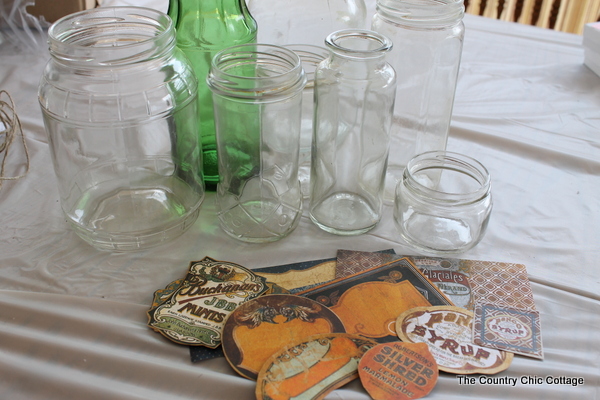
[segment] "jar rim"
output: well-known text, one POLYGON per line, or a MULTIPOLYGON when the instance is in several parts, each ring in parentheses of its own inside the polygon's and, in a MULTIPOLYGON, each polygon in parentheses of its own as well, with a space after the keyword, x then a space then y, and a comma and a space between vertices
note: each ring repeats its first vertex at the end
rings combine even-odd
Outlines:
POLYGON ((445 151, 430 151, 418 155, 412 158, 408 163, 403 174, 402 180, 407 187, 423 197, 431 200, 454 205, 470 204, 481 200, 489 196, 491 189, 491 177, 486 167, 479 161, 469 156, 460 153, 445 151), (464 175, 477 183, 476 187, 469 190, 458 192, 451 192, 427 185, 417 176, 421 172, 435 170, 450 170, 464 175))
POLYGON ((61 18, 51 25, 48 32, 48 41, 51 55, 60 60, 90 64, 107 65, 125 64, 145 59, 154 58, 175 46, 174 26, 170 17, 160 11, 144 7, 128 6, 119 6, 115 7, 101 7, 77 12, 61 18))
POLYGON ((377 0, 376 8, 379 14, 395 23, 407 25, 413 27, 428 27, 432 28, 441 27, 447 27, 458 23, 462 20, 465 11, 464 0, 377 0))
POLYGON ((308 81, 307 86, 313 87, 314 82, 314 77, 316 69, 321 62, 330 56, 331 51, 325 47, 308 44, 287 44, 282 47, 288 48, 297 54, 300 60, 308 81))
POLYGON ((299 56, 293 51, 282 46, 257 43, 259 44, 244 44, 232 46, 219 51, 212 59, 209 73, 206 79, 209 88, 215 93, 230 97, 245 99, 289 97, 302 90, 307 83, 307 79, 299 56), (245 66, 269 66, 263 71, 268 73, 261 75, 240 73, 245 66))
POLYGON ((350 58, 379 58, 383 56, 392 49, 393 45, 392 41, 388 37, 376 32, 370 30, 354 29, 346 29, 336 31, 327 36, 324 43, 334 52, 350 58))

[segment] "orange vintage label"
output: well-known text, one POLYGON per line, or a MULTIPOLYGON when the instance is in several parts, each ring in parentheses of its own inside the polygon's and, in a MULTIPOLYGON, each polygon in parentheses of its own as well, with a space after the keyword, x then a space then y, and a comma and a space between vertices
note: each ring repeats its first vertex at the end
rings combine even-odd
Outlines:
POLYGON ((416 399, 426 396, 437 383, 438 375, 438 369, 437 364, 428 347, 425 343, 413 343, 394 342, 381 344, 369 350, 360 361, 358 370, 361 381, 364 387, 374 400, 393 400, 416 399))
POLYGON ((360 336, 341 333, 316 335, 290 344, 270 357, 264 364, 258 375, 256 393, 257 400, 323 399, 328 393, 358 377, 357 369, 359 361, 366 351, 376 345, 375 341, 360 336))
POLYGON ((426 306, 431 305, 416 288, 409 281, 402 281, 398 283, 384 282, 365 282, 349 289, 340 297, 338 303, 330 308, 333 312, 337 314, 343 322, 347 332, 373 338, 381 338, 395 333, 395 322, 399 314, 409 309, 420 306, 426 306), (385 299, 385 301, 379 301, 376 308, 372 302, 364 299, 385 299))
POLYGON ((337 332, 345 332, 343 324, 331 310, 315 301, 302 297, 291 295, 277 295, 262 296, 241 305, 233 312, 227 320, 224 327, 222 345, 225 356, 234 369, 241 375, 250 379, 256 379, 257 375, 264 363, 271 355, 280 350, 290 343, 318 334, 337 332))

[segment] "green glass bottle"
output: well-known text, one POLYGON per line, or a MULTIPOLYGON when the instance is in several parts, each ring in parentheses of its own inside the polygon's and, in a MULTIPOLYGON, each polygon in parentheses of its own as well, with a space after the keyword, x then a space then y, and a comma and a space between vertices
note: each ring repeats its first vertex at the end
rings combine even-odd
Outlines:
POLYGON ((169 4, 168 15, 173 19, 176 31, 177 45, 186 55, 190 59, 199 82, 198 94, 199 108, 199 135, 201 140, 203 152, 203 167, 204 179, 208 190, 214 190, 219 179, 212 95, 206 84, 206 78, 208 74, 213 56, 220 50, 234 45, 252 43, 256 43, 257 24, 248 11, 245 0, 170 0, 169 4))

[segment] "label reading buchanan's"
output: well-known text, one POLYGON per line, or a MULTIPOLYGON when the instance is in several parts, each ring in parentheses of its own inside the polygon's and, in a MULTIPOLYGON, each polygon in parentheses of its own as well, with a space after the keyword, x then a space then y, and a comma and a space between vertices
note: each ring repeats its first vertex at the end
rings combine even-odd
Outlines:
POLYGON ((206 257, 200 261, 191 262, 188 274, 179 287, 165 300, 155 307, 149 310, 149 326, 176 343, 187 345, 202 345, 212 348, 218 347, 221 343, 222 330, 227 317, 238 305, 261 295, 267 290, 266 280, 238 264, 220 261, 206 257))

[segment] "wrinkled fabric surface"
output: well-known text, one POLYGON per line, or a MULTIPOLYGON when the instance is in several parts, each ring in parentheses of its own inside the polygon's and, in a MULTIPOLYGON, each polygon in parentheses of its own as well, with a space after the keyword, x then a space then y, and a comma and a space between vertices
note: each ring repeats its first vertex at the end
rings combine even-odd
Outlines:
MULTIPOLYGON (((0 46, 0 88, 12 93, 31 154, 31 173, 17 182, 5 182, 0 191, 0 399, 14 400, 95 399, 253 399, 255 383, 238 376, 223 358, 191 364, 188 349, 171 343, 146 327, 146 314, 154 291, 185 275, 190 261, 208 256, 254 268, 336 256, 336 249, 371 251, 393 248, 398 254, 415 254, 400 239, 393 222, 391 204, 386 204, 382 222, 368 234, 355 237, 337 237, 321 231, 310 222, 306 209, 299 226, 288 238, 272 244, 254 245, 236 242, 220 230, 215 213, 214 194, 208 193, 196 223, 185 235, 166 245, 137 253, 115 254, 97 251, 81 241, 69 227, 61 212, 54 173, 37 98, 37 85, 48 53, 32 53, 6 45, 0 46)), ((573 35, 467 15, 465 41, 448 148, 478 158, 492 175, 494 206, 487 234, 478 246, 460 257, 526 264, 541 319, 545 360, 516 356, 508 370, 496 376, 584 377, 584 386, 538 384, 495 385, 491 384, 460 385, 456 375, 442 373, 429 399, 600 399, 600 346, 596 343, 600 326, 600 243, 600 78, 583 65, 582 36, 573 35)), ((358 380, 329 394, 326 399, 369 399, 358 380)), ((15 144, 7 161, 7 176, 23 170, 24 152, 15 144)))

